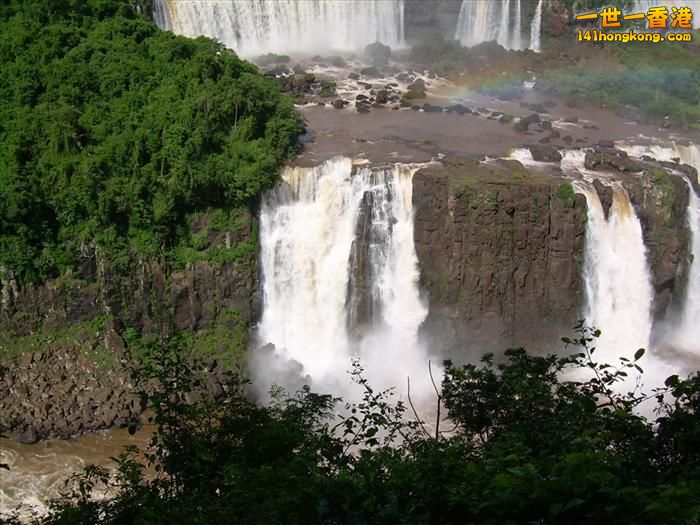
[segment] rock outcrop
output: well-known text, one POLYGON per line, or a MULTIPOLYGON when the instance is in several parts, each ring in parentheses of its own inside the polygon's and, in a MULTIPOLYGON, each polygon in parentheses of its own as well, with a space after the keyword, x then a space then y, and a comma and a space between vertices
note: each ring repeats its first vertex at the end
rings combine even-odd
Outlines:
POLYGON ((578 196, 572 201, 558 197, 557 190, 564 180, 557 177, 530 174, 509 162, 496 167, 469 161, 458 161, 419 170, 414 177, 415 238, 423 285, 429 296, 431 311, 423 329, 434 343, 436 351, 445 350, 446 355, 464 359, 466 351, 477 355, 485 350, 502 349, 508 346, 527 345, 533 350, 539 350, 543 341, 558 342, 560 337, 569 333, 578 315, 583 295, 581 270, 586 218, 585 198, 578 196))
POLYGON ((174 267, 165 261, 113 261, 93 246, 83 249, 83 263, 79 270, 38 286, 18 286, 6 278, 1 291, 6 298, 0 308, 0 431, 33 432, 41 438, 56 436, 66 437, 123 423, 143 409, 135 395, 128 368, 134 361, 122 338, 124 328, 135 329, 147 338, 175 328, 192 332, 194 349, 211 364, 215 392, 225 381, 225 360, 216 358, 222 351, 232 359, 246 351, 248 326, 256 313, 256 265, 257 243, 254 220, 250 213, 242 212, 236 219, 236 227, 224 230, 218 229, 205 214, 192 224, 192 233, 198 236, 198 254, 174 267))

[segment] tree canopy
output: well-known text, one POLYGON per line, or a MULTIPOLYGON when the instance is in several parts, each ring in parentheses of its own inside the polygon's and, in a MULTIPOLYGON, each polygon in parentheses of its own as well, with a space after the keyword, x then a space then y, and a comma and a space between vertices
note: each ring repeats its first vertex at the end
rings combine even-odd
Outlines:
POLYGON ((94 241, 106 251, 126 246, 151 255, 174 244, 182 230, 186 214, 212 206, 230 208, 245 205, 276 181, 282 161, 295 153, 304 124, 290 100, 254 67, 208 38, 187 39, 162 31, 133 11, 123 0, 12 1, 0 7, 0 74, 4 80, 0 90, 0 266, 25 279, 42 279, 55 276, 71 265, 82 243, 94 241))
POLYGON ((270 406, 258 406, 233 384, 216 403, 205 394, 206 366, 189 359, 184 337, 140 348, 145 356, 135 378, 152 410, 156 431, 148 451, 128 449, 118 458, 116 479, 103 468, 91 467, 71 481, 71 488, 42 522, 49 524, 105 523, 120 524, 434 524, 696 524, 700 518, 700 376, 667 378, 666 386, 646 394, 621 388, 621 381, 638 373, 642 350, 613 367, 594 358, 596 332, 580 324, 570 355, 535 356, 521 349, 508 350, 500 359, 487 354, 480 363, 458 366, 447 362, 441 390, 436 387, 436 401, 443 407, 442 423, 429 425, 390 392, 374 390, 358 364, 352 375, 365 392, 361 400, 345 405, 331 396, 314 393, 307 386, 293 396, 278 392, 270 406), (651 421, 640 415, 637 409, 647 402, 656 407, 657 420, 651 421), (564 380, 563 372, 587 372, 581 380, 564 380), (107 487, 109 498, 98 495, 107 487))

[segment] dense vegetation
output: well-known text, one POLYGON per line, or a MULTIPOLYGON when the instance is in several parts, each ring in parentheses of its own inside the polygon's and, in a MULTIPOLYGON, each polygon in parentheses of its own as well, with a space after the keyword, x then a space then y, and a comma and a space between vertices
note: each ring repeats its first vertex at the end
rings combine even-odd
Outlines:
POLYGON ((138 385, 159 385, 144 392, 153 409, 157 432, 145 458, 132 448, 119 457, 117 478, 110 481, 106 470, 92 467, 72 480, 72 492, 56 503, 45 523, 186 524, 393 524, 565 524, 615 523, 636 524, 694 524, 700 519, 700 375, 684 380, 670 376, 664 388, 646 397, 636 390, 622 396, 621 381, 637 373, 642 350, 615 368, 595 362, 595 332, 581 325, 570 357, 534 357, 521 349, 508 351, 501 361, 487 354, 481 364, 458 367, 448 363, 440 393, 444 419, 440 427, 430 427, 413 418, 402 403, 392 402, 391 393, 374 391, 358 366, 352 376, 364 389, 363 400, 339 411, 339 400, 305 389, 290 398, 279 393, 270 407, 259 407, 233 388, 218 405, 206 400, 185 404, 199 384, 201 366, 188 364, 182 338, 146 348, 138 385), (653 423, 637 414, 637 409, 656 404, 659 418, 653 423), (109 485, 111 497, 102 501, 95 493, 109 485), (562 375, 581 379, 564 381, 562 375))
POLYGON ((211 207, 230 209, 245 205, 276 180, 281 161, 294 153, 304 124, 276 85, 258 74, 256 68, 207 38, 189 39, 163 32, 134 12, 123 0, 14 0, 0 5, 0 75, 4 80, 0 92, 0 269, 27 280, 54 277, 73 265, 81 244, 95 242, 105 254, 119 253, 160 254, 176 245, 185 232, 187 215, 211 207))
POLYGON ((636 111, 637 116, 658 122, 664 120, 669 123, 692 129, 700 129, 700 46, 697 42, 700 32, 695 33, 696 42, 689 45, 670 43, 638 45, 609 45, 604 49, 594 48, 590 55, 574 66, 547 70, 538 81, 543 89, 552 88, 568 100, 574 102, 591 102, 617 110, 636 111))

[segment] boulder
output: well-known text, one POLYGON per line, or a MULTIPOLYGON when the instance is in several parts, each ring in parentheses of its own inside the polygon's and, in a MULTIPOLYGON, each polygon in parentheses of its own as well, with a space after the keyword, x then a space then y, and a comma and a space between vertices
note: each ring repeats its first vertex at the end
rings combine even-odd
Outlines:
POLYGON ((22 444, 33 444, 37 443, 40 439, 38 433, 33 427, 29 427, 28 429, 23 432, 18 436, 17 441, 22 444))
POLYGON ((530 151, 534 160, 541 162, 557 162, 561 161, 562 157, 558 149, 552 146, 532 145, 525 145, 530 151))
POLYGON ((364 52, 365 57, 373 66, 383 66, 387 65, 391 56, 391 47, 380 42, 377 41, 366 46, 364 52))
POLYGON ((591 151, 586 152, 585 159, 585 167, 590 170, 595 170, 629 172, 638 172, 642 170, 642 166, 636 161, 629 158, 626 152, 612 148, 597 148, 591 151))
POLYGON ((378 104, 385 104, 389 102, 389 92, 386 90, 379 90, 376 95, 375 102, 378 104))

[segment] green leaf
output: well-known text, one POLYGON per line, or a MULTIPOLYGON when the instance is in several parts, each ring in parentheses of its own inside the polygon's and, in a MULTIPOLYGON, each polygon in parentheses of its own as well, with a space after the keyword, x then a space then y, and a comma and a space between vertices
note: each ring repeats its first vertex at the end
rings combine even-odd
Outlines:
POLYGON ((634 361, 636 361, 640 359, 645 353, 645 349, 643 348, 639 348, 634 355, 634 361))

